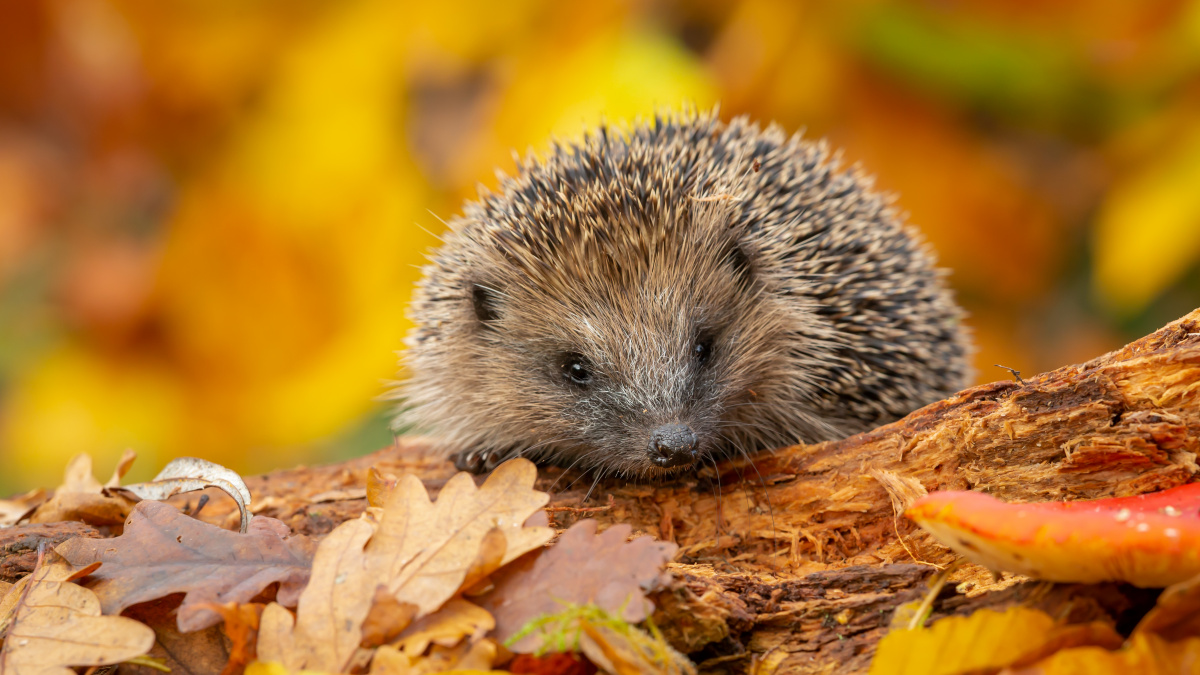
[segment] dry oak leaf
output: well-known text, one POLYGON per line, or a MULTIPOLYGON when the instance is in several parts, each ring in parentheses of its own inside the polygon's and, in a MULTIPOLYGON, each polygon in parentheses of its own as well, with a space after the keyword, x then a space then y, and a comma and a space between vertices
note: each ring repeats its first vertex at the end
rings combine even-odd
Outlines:
POLYGON ((368 650, 390 642, 408 628, 417 612, 417 608, 410 604, 397 602, 384 585, 378 585, 368 613, 362 625, 362 638, 360 646, 368 650))
POLYGON ((122 535, 111 539, 73 539, 58 546, 56 550, 76 568, 102 561, 102 567, 90 577, 89 586, 99 598, 105 614, 118 614, 127 607, 175 593, 187 593, 178 611, 178 629, 184 633, 203 629, 220 623, 220 615, 200 605, 205 603, 248 602, 272 583, 279 583, 278 600, 293 605, 307 580, 311 569, 312 543, 306 536, 288 536, 291 530, 277 519, 255 516, 246 534, 225 530, 182 514, 172 506, 158 501, 142 501, 135 506, 122 535))
POLYGON ((548 502, 549 494, 532 489, 538 471, 533 463, 524 459, 512 459, 497 467, 477 489, 470 474, 458 473, 443 486, 436 502, 432 502, 419 479, 411 475, 405 475, 387 495, 379 529, 367 547, 368 563, 374 576, 386 585, 398 601, 418 606, 418 617, 435 611, 459 591, 466 582, 491 573, 497 567, 506 565, 525 553, 541 547, 553 537, 555 531, 546 527, 524 527, 525 522, 548 502), (504 536, 505 548, 502 556, 485 555, 489 560, 479 565, 481 547, 497 528, 504 536))
POLYGON ((223 621, 222 631, 228 640, 229 651, 226 663, 220 675, 234 675, 241 672, 247 664, 256 659, 256 644, 261 614, 265 606, 260 604, 239 604, 231 602, 223 604, 210 603, 205 606, 218 613, 223 621))
POLYGON ((469 675, 507 672, 491 670, 498 657, 499 649, 495 643, 486 639, 474 643, 465 642, 455 647, 435 646, 427 656, 412 656, 389 645, 384 645, 377 650, 371 663, 369 675, 430 675, 436 673, 453 673, 457 675, 469 675))
MULTIPOLYGON (((338 672, 345 668, 364 639, 364 625, 380 586, 385 587, 395 603, 416 606, 418 617, 437 610, 469 581, 547 542, 554 534, 548 527, 523 527, 524 522, 548 501, 548 495, 532 489, 537 469, 529 460, 517 459, 499 466, 478 489, 470 475, 462 472, 446 483, 434 504, 418 478, 406 475, 386 496, 383 509, 369 508, 362 518, 342 524, 320 543, 314 560, 312 578, 299 599, 295 616, 277 604, 268 605, 262 616, 258 648, 260 661, 278 662, 290 669, 306 668, 338 672), (503 555, 495 548, 497 536, 504 539, 503 555)), ((372 627, 372 633, 382 633, 381 627, 372 627)))
POLYGON ((387 496, 394 488, 399 479, 393 474, 384 474, 376 467, 373 466, 369 468, 366 484, 366 496, 369 506, 376 507, 382 507, 387 496))
POLYGON ((378 582, 367 575, 364 547, 376 529, 369 513, 358 519, 344 522, 323 539, 317 548, 309 583, 300 595, 295 616, 278 603, 271 603, 264 609, 260 621, 257 648, 259 662, 279 664, 292 672, 306 668, 330 672, 342 672, 363 640, 363 624, 369 612, 378 582))
MULTIPOLYGON (((76 570, 68 565, 61 564, 61 557, 52 557, 53 565, 46 565, 39 575, 32 573, 23 577, 14 584, 10 584, 0 595, 0 643, 15 614, 28 586, 36 579, 53 582, 64 581, 72 581, 93 571, 100 565, 97 563, 84 570, 76 570)), ((39 550, 39 557, 34 572, 38 571, 43 565, 45 554, 39 550)))
POLYGON ((411 656, 422 655, 431 643, 445 647, 456 647, 463 639, 475 635, 482 635, 494 627, 494 620, 488 612, 480 607, 460 598, 452 598, 438 611, 424 617, 410 625, 397 639, 394 646, 411 656))
POLYGON ((32 514, 37 507, 46 500, 46 492, 39 488, 9 499, 0 499, 0 528, 11 527, 32 514))
MULTIPOLYGON (((597 521, 581 520, 564 532, 552 547, 504 568, 493 576, 494 588, 477 599, 483 608, 491 612, 496 622, 495 636, 503 642, 536 617, 562 612, 565 606, 594 604, 630 623, 641 622, 653 612, 653 603, 643 594, 660 584, 664 565, 671 560, 678 547, 673 543, 657 541, 647 535, 627 542, 632 527, 625 524, 615 525, 597 536, 597 521)), ((510 648, 516 652, 530 652, 538 647, 539 637, 531 634, 510 648)))
MULTIPOLYGON (((176 612, 179 601, 177 595, 133 606, 123 612, 123 616, 137 621, 151 628, 155 634, 155 644, 145 657, 155 660, 161 668, 169 668, 172 675, 218 675, 229 662, 231 653, 230 646, 220 626, 212 626, 203 630, 183 633, 178 630, 176 612)), ((146 663, 122 665, 120 675, 157 675, 163 671, 146 663)))
MULTIPOLYGON (((99 526, 115 526, 123 523, 134 502, 121 496, 111 496, 103 493, 106 487, 97 481, 92 472, 92 460, 88 454, 78 454, 68 463, 64 477, 64 483, 56 489, 52 497, 38 506, 28 519, 33 523, 47 523, 76 520, 99 526)), ((117 486, 137 455, 131 451, 126 449, 106 486, 117 486)))
POLYGON ((13 617, 0 648, 0 673, 7 675, 74 675, 69 666, 94 666, 116 664, 147 653, 155 644, 155 635, 152 629, 132 619, 114 616, 101 616, 101 605, 93 592, 70 581, 78 572, 52 552, 44 557, 27 584, 15 586, 11 591, 19 590, 20 596, 15 602, 13 617))
POLYGON ((941 542, 964 557, 994 571, 1008 571, 1047 581, 1089 583, 1124 581, 1140 587, 1162 587, 1185 581, 1200 573, 1200 482, 1158 492, 1128 497, 1066 502, 1006 503, 976 491, 944 491, 928 495, 917 501, 904 513, 941 542))

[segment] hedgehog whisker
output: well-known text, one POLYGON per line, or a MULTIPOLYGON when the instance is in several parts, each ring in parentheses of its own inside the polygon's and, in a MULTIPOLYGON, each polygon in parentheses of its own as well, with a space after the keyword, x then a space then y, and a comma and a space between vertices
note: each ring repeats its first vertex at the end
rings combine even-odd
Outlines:
MULTIPOLYGON (((713 466, 716 483, 717 508, 716 512, 715 533, 718 547, 720 547, 720 537, 722 529, 723 511, 723 491, 720 478, 720 471, 716 459, 712 457, 708 457, 713 466)), ((722 548, 721 556, 725 560, 726 564, 730 564, 726 550, 722 548)))
MULTIPOLYGON (((553 491, 561 479, 576 466, 586 458, 590 457, 592 452, 582 454, 569 464, 557 478, 547 491, 553 491)), ((564 490, 568 490, 573 486, 575 481, 572 481, 571 485, 568 485, 564 490)), ((576 481, 579 480, 577 476, 576 481)))
MULTIPOLYGON (((583 453, 572 465, 572 466, 593 456, 602 452, 602 449, 598 448, 594 448, 583 453)), ((569 490, 574 487, 574 485, 590 471, 596 470, 592 467, 585 466, 581 471, 580 475, 573 480, 564 490, 565 491, 569 490)))
POLYGON ((718 540, 722 529, 723 507, 723 491, 720 476, 720 470, 715 458, 708 456, 706 457, 711 463, 714 470, 714 475, 716 482, 716 494, 718 503, 717 508, 716 523, 715 523, 718 540))
MULTIPOLYGON (((753 468, 759 480, 763 491, 763 495, 768 507, 768 513, 772 528, 772 552, 777 554, 778 548, 778 543, 775 535, 778 531, 776 527, 773 509, 773 504, 770 497, 770 493, 763 477, 756 464, 744 447, 740 444, 733 445, 741 454, 745 458, 747 463, 753 468)), ((743 469, 743 485, 744 483, 744 467, 743 469)))
POLYGON ((595 479, 590 487, 588 491, 583 498, 580 503, 582 505, 586 503, 590 497, 590 496, 600 481, 604 476, 603 470, 596 473, 597 474, 595 479))

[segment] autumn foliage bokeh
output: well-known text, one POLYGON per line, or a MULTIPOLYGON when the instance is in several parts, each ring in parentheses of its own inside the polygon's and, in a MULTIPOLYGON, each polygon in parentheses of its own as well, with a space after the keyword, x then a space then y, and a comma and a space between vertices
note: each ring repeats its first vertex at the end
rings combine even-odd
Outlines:
POLYGON ((493 167, 512 168, 511 149, 543 148, 551 135, 570 137, 603 118, 614 122, 687 101, 826 137, 877 176, 938 250, 979 339, 979 381, 1009 378, 994 362, 1032 373, 1096 356, 1200 304, 1200 2, 1101 0, 986 0, 974 3, 651 0, 437 2, 276 0, 21 0, 0 10, 0 493, 55 483, 67 456, 91 451, 103 472, 127 446, 143 455, 137 467, 148 474, 172 456, 197 455, 248 472, 365 452, 390 442, 383 394, 407 325, 403 309, 424 254, 476 184, 495 185, 493 167))

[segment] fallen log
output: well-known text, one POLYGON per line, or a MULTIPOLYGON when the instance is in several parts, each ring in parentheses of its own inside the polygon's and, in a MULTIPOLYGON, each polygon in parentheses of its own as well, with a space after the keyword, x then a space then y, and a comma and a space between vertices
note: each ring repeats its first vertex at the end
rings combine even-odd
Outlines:
MULTIPOLYGON (((1194 479, 1200 435, 1200 313, 1199 309, 1148 336, 1097 359, 1016 382, 999 382, 975 387, 921 409, 899 421, 844 440, 785 448, 751 458, 720 462, 696 474, 661 484, 634 484, 610 478, 594 485, 589 477, 552 468, 543 470, 538 486, 553 493, 548 510, 552 524, 562 529, 584 517, 606 524, 621 522, 680 546, 669 586, 657 592, 657 622, 674 646, 694 657, 707 672, 863 672, 896 607, 925 596, 928 578, 956 557, 899 515, 907 499, 934 490, 973 488, 1012 502, 1125 496, 1173 487, 1194 479)), ((379 452, 336 465, 281 471, 249 479, 254 512, 279 518, 299 532, 320 535, 363 511, 366 471, 372 465, 387 473, 417 475, 434 492, 455 472, 424 440, 406 438, 379 452)), ((1148 609, 1154 595, 1113 585, 1053 585, 1007 576, 997 579, 974 565, 957 569, 934 603, 933 617, 1021 603, 1074 622, 1106 617, 1120 624, 1148 609)), ((219 493, 199 517, 229 526, 236 518, 236 510, 219 493)), ((195 509, 197 496, 182 497, 195 509)))
MULTIPOLYGON (((1113 353, 1027 379, 981 385, 916 411, 898 422, 840 441, 789 447, 753 458, 721 463, 696 475, 661 484, 633 484, 611 479, 594 486, 588 477, 551 468, 544 471, 538 487, 552 491, 551 522, 562 529, 581 518, 630 523, 635 529, 680 544, 672 586, 660 592, 657 619, 673 643, 714 671, 744 672, 752 666, 807 672, 856 672, 864 670, 896 607, 925 595, 927 578, 955 556, 898 515, 905 495, 944 489, 979 489, 1011 502, 1125 496, 1183 485, 1196 475, 1200 429, 1200 309, 1113 353)), ((967 565, 957 571, 935 605, 933 617, 1022 603, 1077 622, 1106 617, 1119 622, 1147 608, 1154 595, 1110 585, 1050 585, 1007 576, 997 581, 978 567, 967 565)), ((359 487, 369 465, 391 473, 415 472, 435 491, 455 470, 432 456, 424 441, 401 439, 396 447, 340 465, 273 474, 251 483, 253 493, 281 499, 306 485, 326 491, 359 487)), ((292 501, 290 507, 265 510, 302 531, 321 532, 362 510, 360 500, 314 504, 292 501)))

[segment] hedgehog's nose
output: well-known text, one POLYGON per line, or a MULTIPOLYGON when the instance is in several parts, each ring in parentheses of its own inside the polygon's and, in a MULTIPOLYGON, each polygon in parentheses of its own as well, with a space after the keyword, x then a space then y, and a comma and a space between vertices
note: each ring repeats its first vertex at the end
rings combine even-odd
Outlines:
POLYGON ((650 460, 659 467, 669 468, 692 464, 696 461, 697 438, 693 431, 686 425, 678 424, 667 424, 659 427, 652 432, 649 445, 650 460))

